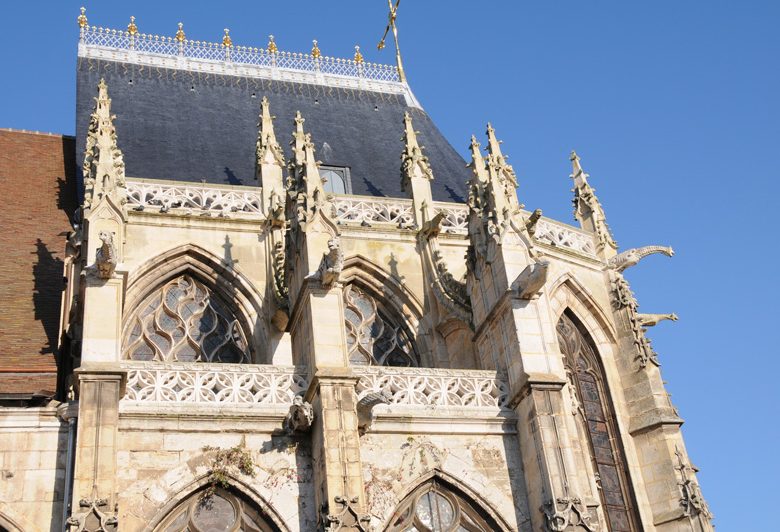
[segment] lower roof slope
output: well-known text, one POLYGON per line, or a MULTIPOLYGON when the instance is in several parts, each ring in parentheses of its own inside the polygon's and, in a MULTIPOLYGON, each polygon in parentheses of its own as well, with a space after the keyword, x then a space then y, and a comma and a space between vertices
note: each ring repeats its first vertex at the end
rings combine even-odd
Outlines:
POLYGON ((434 200, 464 202, 466 185, 470 175, 465 162, 444 137, 423 110, 408 106, 402 95, 253 78, 185 71, 80 57, 77 76, 77 160, 82 158, 89 119, 100 78, 106 79, 116 121, 118 144, 124 155, 127 175, 133 177, 220 184, 255 185, 255 148, 260 102, 263 96, 268 97, 275 122, 276 135, 289 158, 291 154, 287 141, 294 127, 293 116, 299 109, 305 119, 305 130, 312 134, 318 160, 326 165, 350 167, 352 194, 406 198, 399 185, 404 112, 410 112, 435 176, 432 186, 434 200))
POLYGON ((0 225, 5 229, 2 234, 2 257, 0 261, 0 300, 2 307, 0 314, 0 400, 12 396, 52 395, 56 391, 57 381, 56 353, 58 348, 61 300, 63 288, 63 264, 66 232, 71 229, 69 218, 76 208, 75 163, 75 140, 71 137, 0 129, 0 193, 7 203, 0 211, 0 225))

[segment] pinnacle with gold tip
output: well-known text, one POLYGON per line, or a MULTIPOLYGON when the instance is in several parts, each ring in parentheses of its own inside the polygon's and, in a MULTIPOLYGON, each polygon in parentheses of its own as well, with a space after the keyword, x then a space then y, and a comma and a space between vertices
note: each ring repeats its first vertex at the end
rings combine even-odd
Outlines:
POLYGON ((224 30, 224 34, 222 42, 222 46, 228 48, 232 47, 233 46, 232 41, 229 35, 229 30, 230 29, 226 28, 224 30))
POLYGON ((178 29, 175 35, 175 40, 180 43, 184 42, 186 38, 185 31, 184 33, 183 27, 183 23, 179 21, 178 25, 178 29))
POLYGON ((361 46, 357 45, 355 46, 355 50, 354 59, 355 63, 361 64, 364 63, 364 59, 362 54, 360 51, 360 47, 361 46))
POLYGON ((319 59, 321 58, 321 54, 320 50, 318 46, 318 42, 315 38, 312 42, 313 42, 313 46, 311 52, 312 57, 315 59, 319 59))
POLYGON ((274 36, 273 35, 269 35, 269 41, 267 46, 267 50, 269 54, 274 54, 278 52, 278 48, 274 40, 274 36))
POLYGON ((88 23, 88 20, 85 14, 86 8, 81 6, 80 10, 80 14, 77 19, 78 25, 82 28, 87 27, 88 23))

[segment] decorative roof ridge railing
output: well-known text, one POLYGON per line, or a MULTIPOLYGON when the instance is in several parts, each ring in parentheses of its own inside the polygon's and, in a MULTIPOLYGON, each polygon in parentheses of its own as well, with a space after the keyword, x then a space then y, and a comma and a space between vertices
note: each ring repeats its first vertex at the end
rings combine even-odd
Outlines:
POLYGON ((135 362, 125 361, 119 366, 128 372, 126 392, 123 400, 132 403, 190 403, 228 405, 291 405, 295 396, 303 395, 308 386, 307 369, 291 366, 282 366, 251 364, 185 363, 135 362))
POLYGON ((221 43, 187 39, 180 24, 178 33, 174 37, 141 33, 136 30, 120 30, 96 26, 82 25, 80 20, 80 44, 87 46, 181 58, 269 68, 314 73, 383 82, 402 84, 396 66, 368 62, 364 60, 357 45, 354 59, 330 57, 321 54, 315 40, 311 53, 279 51, 271 35, 267 49, 249 46, 233 45, 227 29, 221 43))
POLYGON ((449 407, 506 408, 509 398, 509 387, 505 377, 496 371, 439 369, 429 368, 353 367, 354 374, 359 377, 356 389, 359 399, 373 393, 383 394, 389 405, 403 405, 429 407, 449 407))
POLYGON ((189 183, 161 182, 153 180, 141 180, 127 179, 126 184, 127 189, 128 207, 135 211, 142 211, 149 207, 159 209, 159 212, 167 212, 171 209, 180 209, 191 214, 198 210, 202 214, 214 214, 225 216, 235 213, 263 215, 261 187, 227 187, 220 185, 213 185, 189 183))

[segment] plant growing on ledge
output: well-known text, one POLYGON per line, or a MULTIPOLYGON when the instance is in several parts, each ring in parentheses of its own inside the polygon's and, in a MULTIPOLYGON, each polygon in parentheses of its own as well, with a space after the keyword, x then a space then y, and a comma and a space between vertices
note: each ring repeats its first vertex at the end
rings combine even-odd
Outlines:
POLYGON ((205 446, 201 449, 205 452, 215 452, 212 459, 210 475, 208 479, 209 484, 204 493, 204 497, 209 497, 214 494, 218 487, 225 489, 229 487, 229 477, 238 473, 252 477, 255 473, 255 464, 250 451, 245 448, 243 443, 227 449, 222 449, 221 447, 205 446))

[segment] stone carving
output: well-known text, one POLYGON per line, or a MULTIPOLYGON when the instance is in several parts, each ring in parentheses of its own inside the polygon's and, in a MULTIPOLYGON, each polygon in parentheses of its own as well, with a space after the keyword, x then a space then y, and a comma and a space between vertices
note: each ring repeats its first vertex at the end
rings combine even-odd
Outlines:
POLYGON ((366 227, 385 224, 400 227, 409 227, 414 225, 414 218, 412 210, 412 202, 404 199, 377 199, 365 197, 342 197, 335 198, 334 203, 336 211, 336 219, 338 224, 353 223, 366 227))
POLYGON ((592 236, 564 225, 548 219, 539 219, 534 227, 533 236, 536 241, 565 249, 589 256, 594 256, 596 252, 594 241, 592 236))
POLYGON ((259 365, 215 364, 203 363, 126 363, 121 366, 129 372, 124 401, 136 403, 195 403, 219 405, 231 404, 242 405, 291 405, 295 397, 303 394, 308 386, 307 375, 294 367, 259 365))
POLYGON ((550 532, 564 532, 568 530, 582 530, 590 532, 596 532, 598 528, 597 524, 590 522, 590 517, 587 509, 580 498, 572 497, 562 497, 554 500, 550 500, 544 503, 543 508, 546 519, 547 530, 550 532))
POLYGON ((135 211, 143 211, 149 208, 158 208, 159 212, 186 215, 192 215, 194 211, 206 212, 225 217, 233 213, 238 213, 262 216, 262 195, 256 188, 243 191, 236 187, 228 189, 214 186, 187 184, 166 184, 133 180, 127 180, 128 205, 135 211))
POLYGON ((98 85, 98 95, 95 99, 95 107, 90 119, 85 148, 85 158, 82 166, 85 188, 83 209, 88 210, 95 206, 103 197, 110 197, 117 207, 124 209, 127 202, 125 175, 125 166, 122 153, 117 144, 117 137, 114 122, 115 116, 110 113, 111 100, 109 99, 106 82, 102 78, 98 85))
POLYGON ((359 497, 353 497, 349 498, 341 496, 335 496, 334 501, 339 507, 335 512, 331 513, 328 507, 324 507, 323 515, 324 532, 333 532, 351 530, 359 531, 363 532, 367 531, 371 518, 368 514, 364 514, 359 511, 359 497))
POLYGON ((542 209, 535 209, 527 219, 526 224, 526 229, 531 237, 534 237, 536 229, 536 226, 542 215, 542 209))
POLYGON ((317 276, 324 287, 328 288, 338 281, 344 265, 344 258, 340 243, 339 237, 333 237, 328 242, 328 250, 324 255, 318 271, 317 276))
POLYGON ((645 335, 646 329, 638 311, 638 303, 623 275, 615 270, 610 271, 610 282, 612 289, 612 302, 614 310, 626 310, 633 339, 633 343, 641 368, 645 368, 650 361, 657 366, 660 365, 656 354, 649 339, 645 335))
POLYGON ((571 176, 574 183, 574 197, 573 201, 575 218, 579 221, 582 227, 595 234, 597 245, 597 251, 601 253, 608 249, 610 254, 617 250, 617 245, 607 224, 604 211, 593 189, 588 182, 589 175, 584 172, 580 164, 580 157, 572 150, 570 157, 573 168, 571 176))
POLYGON ((666 314, 643 314, 641 313, 636 316, 643 327, 648 327, 657 325, 661 321, 665 320, 676 321, 678 320, 678 316, 674 313, 666 314))
POLYGON ((96 251, 96 256, 95 263, 97 276, 105 280, 111 278, 117 265, 117 255, 116 248, 113 241, 113 233, 106 231, 102 231, 98 234, 101 241, 101 246, 96 251))
POLYGON ((611 258, 608 263, 608 267, 617 271, 621 272, 628 268, 637 264, 646 256, 656 253, 661 253, 670 257, 674 256, 674 252, 671 247, 655 246, 643 246, 645 247, 631 249, 623 252, 611 258))
POLYGON ((433 180, 433 174, 429 162, 428 157, 424 155, 422 151, 423 147, 418 144, 417 138, 412 123, 411 115, 406 111, 404 118, 405 133, 402 139, 406 145, 401 156, 402 161, 401 170, 402 179, 401 184, 402 191, 412 195, 411 184, 411 180, 415 177, 421 177, 429 180, 433 180))
POLYGON ((357 412, 359 430, 363 433, 367 432, 370 428, 375 418, 374 407, 380 404, 389 404, 392 397, 388 389, 384 388, 378 391, 364 393, 357 402, 356 408, 357 412))
POLYGON ((472 326, 472 311, 470 298, 465 281, 456 280, 449 271, 440 251, 436 250, 432 252, 432 257, 435 268, 434 292, 441 303, 460 320, 472 326))
POLYGON ((417 406, 482 407, 503 408, 507 406, 508 398, 508 384, 493 371, 471 370, 451 370, 423 368, 353 367, 354 373, 360 377, 356 390, 359 400, 371 393, 382 393, 389 396, 389 404, 417 406))
POLYGON ((259 129, 258 138, 256 144, 256 163, 258 167, 265 162, 269 163, 273 162, 281 167, 285 166, 285 158, 282 149, 275 136, 273 125, 273 120, 275 117, 271 116, 269 101, 265 95, 261 102, 261 112, 257 126, 259 129))
POLYGON ((68 518, 66 522, 66 527, 69 532, 112 532, 118 529, 117 507, 114 507, 113 512, 108 508, 108 501, 103 498, 94 498, 88 499, 84 498, 79 501, 79 506, 82 511, 68 518))
POLYGON ((302 396, 296 395, 293 400, 288 413, 284 421, 284 429, 288 434, 301 433, 306 432, 310 429, 314 419, 314 412, 311 404, 304 401, 302 396))
POLYGON ((284 242, 277 242, 274 247, 272 267, 273 271, 273 284, 272 289, 277 308, 272 319, 273 322, 280 331, 285 331, 289 320, 289 288, 287 284, 286 269, 286 258, 284 242))
POLYGON ((516 292, 519 298, 528 300, 537 298, 547 279, 548 270, 550 265, 549 261, 535 261, 528 265, 518 276, 513 283, 511 288, 516 292))
POLYGON ((696 472, 696 468, 687 462, 683 453, 675 445, 675 452, 678 462, 676 469, 680 474, 680 480, 678 483, 681 493, 680 503, 684 510, 684 514, 689 517, 694 517, 700 515, 708 520, 713 517, 701 492, 700 485, 689 475, 696 472))

